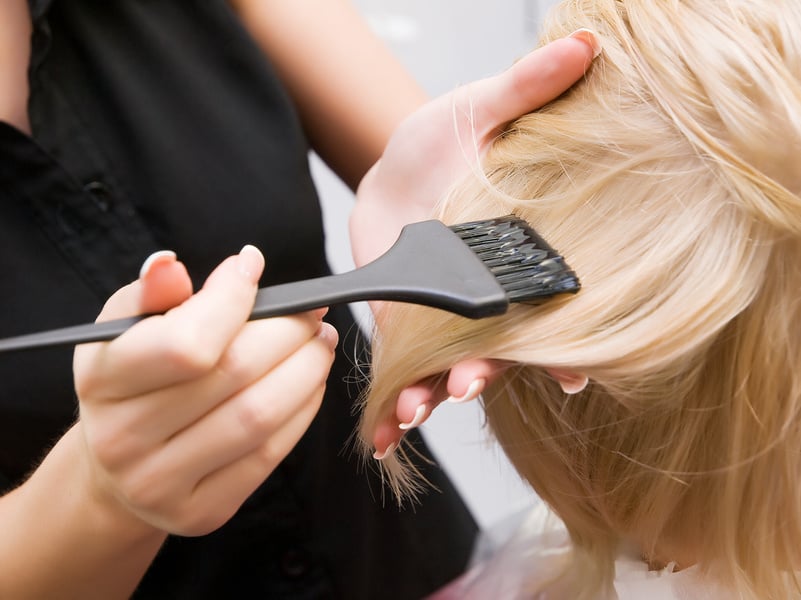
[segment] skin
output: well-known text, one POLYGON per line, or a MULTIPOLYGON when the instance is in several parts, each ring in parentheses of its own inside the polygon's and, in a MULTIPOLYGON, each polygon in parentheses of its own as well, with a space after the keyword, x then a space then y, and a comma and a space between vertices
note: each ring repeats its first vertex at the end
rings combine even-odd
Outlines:
POLYGON ((391 134, 400 121, 428 100, 427 95, 409 73, 391 54, 386 46, 375 36, 350 2, 341 0, 231 0, 231 4, 259 45, 271 59, 297 106, 312 145, 319 156, 353 189, 380 156, 391 134), (381 73, 380 84, 375 76, 381 73))
MULTIPOLYGON (((123 598, 130 595, 168 534, 200 535, 221 526, 292 448, 318 410, 338 334, 321 320, 325 311, 247 322, 265 260, 254 248, 223 260, 199 291, 193 291, 185 267, 169 252, 152 260, 139 279, 111 296, 98 319, 103 320, 148 312, 167 312, 143 321, 112 342, 84 345, 75 350, 74 371, 81 418, 55 445, 26 482, 0 499, 0 598, 123 598)), ((232 3, 246 27, 267 52, 293 95, 315 149, 354 187, 385 147, 392 130, 426 100, 419 88, 394 59, 383 49, 347 2, 332 0, 243 0, 232 3), (375 85, 375 73, 381 73, 381 86, 375 85)), ((388 244, 386 239, 433 201, 456 173, 422 168, 430 157, 451 156, 445 162, 456 166, 463 157, 448 106, 464 94, 458 93, 430 104, 402 123, 379 164, 371 172, 353 222, 354 246, 374 252, 388 244), (387 216, 393 225, 381 230, 369 226, 387 216)), ((555 96, 581 76, 593 53, 587 42, 570 40, 536 59, 520 61, 508 74, 476 84, 473 92, 483 147, 503 123, 555 96)), ((0 118, 28 132, 26 75, 30 24, 25 0, 6 0, 0 4, 0 118)), ((450 393, 458 396, 485 366, 452 369, 445 389, 421 382, 425 403, 450 393)))
POLYGON ((0 91, 0 118, 25 132, 30 132, 26 105, 28 96, 27 66, 29 61, 30 51, 29 41, 31 33, 31 25, 26 2, 19 0, 6 0, 0 7, 0 91))

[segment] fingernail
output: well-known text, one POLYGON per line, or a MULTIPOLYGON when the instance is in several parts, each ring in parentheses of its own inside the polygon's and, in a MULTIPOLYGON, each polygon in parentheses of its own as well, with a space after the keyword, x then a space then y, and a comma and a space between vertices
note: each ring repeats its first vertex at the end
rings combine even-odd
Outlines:
POLYGON ((317 335, 328 347, 330 351, 334 351, 338 342, 338 333, 334 327, 328 323, 322 322, 317 334, 317 335))
POLYGON ((392 455, 397 447, 397 443, 390 443, 390 445, 385 449, 383 453, 380 453, 376 450, 373 455, 373 458, 380 461, 385 459, 389 456, 392 455))
POLYGON ((139 278, 141 279, 147 276, 155 264, 162 262, 169 262, 174 261, 177 257, 176 253, 170 250, 161 250, 151 254, 143 263, 139 273, 139 278))
POLYGON ((583 41, 591 47, 593 51, 593 58, 596 58, 601 53, 602 49, 601 45, 596 33, 592 30, 587 28, 580 28, 569 35, 569 37, 583 41))
POLYGON ((453 404, 464 403, 476 399, 482 392, 486 383, 486 379, 480 378, 482 379, 477 379, 472 382, 463 396, 459 397, 449 396, 446 401, 453 404))
POLYGON ((260 250, 252 245, 245 245, 239 253, 239 269, 241 273, 255 283, 259 280, 265 263, 265 260, 260 250))
POLYGON ((427 410, 426 406, 423 404, 418 406, 415 412, 413 419, 409 422, 399 423, 399 429, 404 430, 409 430, 417 427, 425 421, 427 410))
POLYGON ((569 394, 577 394, 583 391, 588 384, 588 377, 585 375, 578 374, 569 379, 564 379, 560 380, 560 384, 564 393, 569 394))

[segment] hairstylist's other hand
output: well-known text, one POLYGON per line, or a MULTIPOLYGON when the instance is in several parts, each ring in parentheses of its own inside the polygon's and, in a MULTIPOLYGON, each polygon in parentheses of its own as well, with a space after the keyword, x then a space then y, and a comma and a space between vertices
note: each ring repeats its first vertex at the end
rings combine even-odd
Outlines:
MULTIPOLYGON (((580 30, 566 38, 555 41, 531 53, 500 74, 462 87, 429 103, 408 117, 393 134, 382 157, 362 180, 350 224, 354 261, 358 267, 375 259, 390 247, 405 224, 430 218, 432 209, 452 185, 480 166, 483 155, 505 125, 519 116, 541 107, 564 92, 580 78, 600 51, 599 42, 591 31, 580 30)), ((405 432, 422 424, 436 407, 446 399, 452 402, 466 402, 479 396, 485 386, 509 366, 494 360, 473 359, 455 364, 449 372, 418 382, 402 391, 397 400, 396 412, 377 428, 373 439, 376 459, 386 456, 398 446, 405 432)))
MULTIPOLYGON (((488 385, 512 365, 502 361, 477 358, 461 361, 452 366, 448 372, 430 377, 404 389, 396 400, 395 412, 387 416, 375 429, 372 441, 375 449, 374 458, 383 459, 397 448, 406 432, 423 424, 440 404, 445 401, 457 404, 469 402, 477 399, 488 385)), ((586 375, 566 369, 560 369, 545 367, 545 371, 560 385, 566 394, 575 394, 581 392, 589 383, 586 375)))
POLYGON ((600 50, 597 40, 590 31, 581 30, 564 39, 557 40, 529 54, 501 74, 463 86, 426 104, 403 121, 391 138, 381 158, 364 177, 358 189, 358 200, 349 221, 354 262, 360 266, 378 257, 390 247, 405 224, 429 218, 434 205, 450 187, 480 165, 481 158, 499 131, 510 121, 544 105, 564 92, 581 77, 600 50))
POLYGON ((163 253, 144 267, 141 279, 111 296, 99 319, 104 320, 138 313, 168 310, 164 315, 147 318, 110 343, 83 345, 75 351, 75 375, 81 415, 78 427, 84 437, 89 476, 101 499, 163 531, 185 535, 205 534, 224 524, 294 446, 318 411, 338 335, 330 325, 321 322, 323 310, 296 316, 247 322, 265 261, 258 250, 247 246, 238 256, 227 258, 210 276, 201 290, 193 295, 186 271, 171 253, 163 253))

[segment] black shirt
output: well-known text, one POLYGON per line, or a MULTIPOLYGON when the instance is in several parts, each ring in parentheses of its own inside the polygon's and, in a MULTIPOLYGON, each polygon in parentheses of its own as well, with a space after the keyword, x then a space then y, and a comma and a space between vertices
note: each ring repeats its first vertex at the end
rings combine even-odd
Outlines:
MULTIPOLYGON (((269 64, 223 0, 31 0, 35 21, 30 72, 32 139, 0 122, 0 337, 91 321, 111 292, 136 278, 141 262, 155 249, 175 249, 198 285, 222 258, 251 242, 261 248, 269 261, 262 285, 328 274, 320 210, 308 169, 308 146, 294 108, 269 64)), ((321 411, 298 446, 226 526, 206 537, 169 539, 141 584, 136 598, 419 598, 460 573, 468 557, 476 526, 443 473, 423 463, 421 469, 440 491, 430 492, 416 508, 399 511, 390 499, 384 507, 379 479, 360 467, 347 442, 357 423, 351 409, 359 391, 352 362, 359 333, 345 307, 329 313, 342 338, 321 411)), ((0 475, 5 486, 18 484, 76 417, 69 349, 46 349, 0 355, 0 475)), ((413 432, 410 438, 426 453, 422 440, 413 432)))

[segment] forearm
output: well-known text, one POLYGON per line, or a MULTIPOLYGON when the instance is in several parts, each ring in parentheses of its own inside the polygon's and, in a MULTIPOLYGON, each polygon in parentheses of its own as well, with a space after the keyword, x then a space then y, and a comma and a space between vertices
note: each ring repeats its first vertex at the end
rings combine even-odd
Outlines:
POLYGON ((29 132, 30 128, 27 112, 28 88, 27 72, 30 53, 31 24, 26 0, 3 0, 0 4, 0 120, 6 121, 23 131, 29 132))
POLYGON ((426 94, 411 75, 373 33, 356 9, 346 0, 230 0, 246 27, 274 65, 296 104, 314 149, 354 190, 364 174, 380 156, 392 132, 402 119, 426 101, 426 94))
POLYGON ((17 599, 36 598, 59 598, 104 599, 127 598, 131 594, 163 542, 165 535, 88 491, 88 466, 79 449, 83 441, 76 426, 61 439, 26 483, 0 499, 0 597, 17 599))

